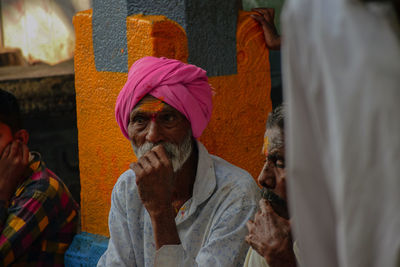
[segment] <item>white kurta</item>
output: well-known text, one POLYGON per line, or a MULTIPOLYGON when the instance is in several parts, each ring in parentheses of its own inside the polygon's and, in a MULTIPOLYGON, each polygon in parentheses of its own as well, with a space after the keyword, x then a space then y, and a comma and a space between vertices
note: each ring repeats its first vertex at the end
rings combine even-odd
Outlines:
POLYGON ((198 141, 199 158, 196 178, 193 190, 193 197, 184 204, 175 219, 180 239, 183 244, 162 246, 156 253, 151 221, 148 213, 141 203, 136 186, 134 172, 130 169, 120 176, 113 190, 112 203, 109 218, 110 238, 108 249, 99 261, 98 266, 169 266, 173 267, 182 266, 242 266, 248 247, 244 240, 247 233, 246 222, 253 217, 258 207, 258 201, 261 197, 259 188, 249 173, 232 165, 220 158, 210 155, 202 144, 198 141))
POLYGON ((393 9, 388 9, 384 6, 365 4, 361 1, 341 0, 292 0, 286 2, 282 22, 284 38, 283 53, 284 96, 287 102, 288 120, 286 131, 288 184, 291 212, 295 219, 292 224, 299 247, 302 260, 306 267, 337 266, 355 267, 376 266, 383 267, 400 266, 400 48, 399 39, 400 33, 393 20, 393 9))

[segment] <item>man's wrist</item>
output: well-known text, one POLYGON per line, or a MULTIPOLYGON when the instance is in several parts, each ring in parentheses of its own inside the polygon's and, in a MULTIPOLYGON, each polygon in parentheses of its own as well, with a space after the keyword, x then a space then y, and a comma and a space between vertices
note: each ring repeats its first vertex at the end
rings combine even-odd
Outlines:
POLYGON ((155 212, 149 213, 151 218, 153 229, 156 247, 158 249, 165 245, 177 245, 181 243, 178 232, 176 227, 175 218, 175 214, 172 205, 169 207, 161 208, 155 212))
POLYGON ((285 252, 281 252, 279 256, 278 255, 270 256, 264 256, 270 267, 295 267, 296 265, 296 257, 294 253, 293 248, 288 248, 285 252))
POLYGON ((175 216, 174 211, 172 205, 164 205, 166 206, 161 206, 156 210, 152 211, 148 211, 151 219, 152 219, 153 222, 161 222, 169 219, 173 219, 173 221, 175 216))
POLYGON ((294 254, 292 255, 287 255, 289 256, 281 259, 276 259, 270 262, 267 261, 270 267, 296 267, 296 259, 294 254))

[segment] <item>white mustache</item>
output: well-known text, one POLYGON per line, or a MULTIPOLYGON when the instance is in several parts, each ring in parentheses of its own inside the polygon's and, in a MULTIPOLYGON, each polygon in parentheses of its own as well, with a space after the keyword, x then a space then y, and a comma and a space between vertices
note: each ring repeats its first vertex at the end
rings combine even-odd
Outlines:
POLYGON ((175 173, 180 170, 189 157, 193 149, 192 144, 191 131, 189 131, 182 143, 178 145, 168 142, 158 142, 160 143, 145 142, 142 146, 138 147, 132 143, 132 147, 138 159, 143 156, 157 145, 162 145, 164 148, 171 162, 173 169, 175 173))

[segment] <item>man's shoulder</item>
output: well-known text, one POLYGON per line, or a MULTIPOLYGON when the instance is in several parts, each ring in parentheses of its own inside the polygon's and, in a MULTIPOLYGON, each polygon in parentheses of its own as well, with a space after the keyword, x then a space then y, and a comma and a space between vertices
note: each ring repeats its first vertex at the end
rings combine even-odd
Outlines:
POLYGON ((64 183, 54 172, 47 168, 45 168, 37 172, 34 172, 28 181, 27 187, 31 187, 37 191, 41 191, 49 193, 61 192, 68 191, 67 187, 64 183))
POLYGON ((226 180, 230 182, 234 182, 246 184, 253 186, 256 186, 254 179, 249 172, 237 166, 236 166, 229 162, 224 159, 214 155, 210 155, 212 160, 213 160, 215 173, 217 180, 226 180))
POLYGON ((214 168, 217 186, 217 189, 221 191, 229 192, 239 197, 244 197, 246 196, 252 199, 258 198, 259 192, 260 190, 254 179, 250 174, 250 173, 243 169, 230 163, 227 161, 215 155, 211 155, 214 164, 214 168))
POLYGON ((118 210, 123 211, 126 215, 128 209, 132 211, 133 210, 138 211, 143 208, 139 195, 136 184, 136 177, 134 171, 130 169, 122 173, 115 184, 112 191, 111 200, 112 203, 111 210, 118 210))
POLYGON ((137 191, 136 182, 136 177, 134 171, 130 169, 128 169, 120 175, 118 179, 113 188, 113 194, 119 197, 123 197, 122 196, 135 194, 136 189, 137 191))
POLYGON ((48 206, 61 205, 64 210, 78 210, 79 206, 73 198, 67 187, 61 179, 49 169, 44 168, 39 171, 36 171, 19 187, 15 193, 14 198, 15 205, 24 205, 27 199, 34 199, 40 203, 51 203, 53 204, 48 206))
POLYGON ((23 187, 24 191, 47 192, 55 192, 61 190, 63 190, 65 185, 64 184, 57 175, 56 175, 50 170, 46 168, 42 168, 42 169, 34 171, 31 176, 27 178, 21 187, 23 187))
POLYGON ((116 183, 115 184, 114 188, 117 187, 119 188, 133 185, 135 184, 136 178, 134 171, 132 169, 128 169, 120 175, 116 183))
POLYGON ((260 190, 252 176, 245 170, 239 167, 234 165, 219 157, 211 155, 211 158, 213 162, 216 181, 215 189, 210 200, 213 205, 218 206, 216 217, 223 216, 239 216, 237 217, 252 215, 257 205, 258 200, 260 197, 260 190))

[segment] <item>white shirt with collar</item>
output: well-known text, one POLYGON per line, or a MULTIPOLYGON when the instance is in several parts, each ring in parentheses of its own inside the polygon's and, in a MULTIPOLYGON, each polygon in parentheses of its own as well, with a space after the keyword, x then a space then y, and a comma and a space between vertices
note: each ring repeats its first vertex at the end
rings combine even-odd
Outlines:
POLYGON ((244 240, 247 233, 246 222, 253 217, 258 207, 258 201, 260 197, 260 191, 254 180, 249 173, 233 165, 218 157, 209 154, 205 147, 199 142, 197 142, 199 157, 192 197, 183 205, 175 219, 178 232, 181 241, 181 245, 165 245, 156 252, 151 220, 148 213, 141 203, 135 181, 135 173, 129 169, 120 176, 112 192, 112 201, 109 219, 110 238, 108 248, 98 262, 98 266, 174 266, 242 266, 247 252, 248 246, 244 240))

